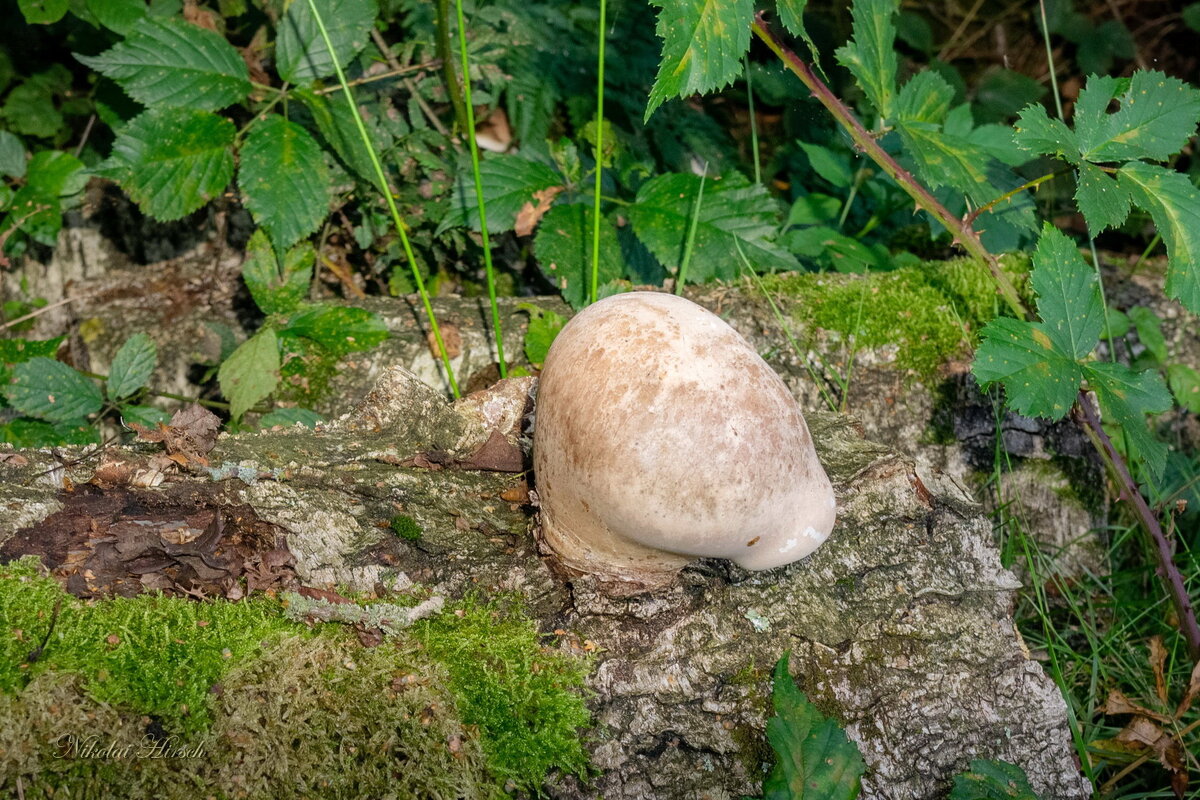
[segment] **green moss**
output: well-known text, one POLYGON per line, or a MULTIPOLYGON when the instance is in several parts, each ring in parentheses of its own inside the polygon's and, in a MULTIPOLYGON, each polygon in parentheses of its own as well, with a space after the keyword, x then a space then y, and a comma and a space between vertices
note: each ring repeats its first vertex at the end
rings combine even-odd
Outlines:
POLYGON ((464 723, 479 727, 482 748, 491 772, 518 789, 536 793, 545 775, 552 769, 582 775, 587 773, 589 762, 579 734, 591 719, 580 692, 590 667, 590 662, 542 647, 536 627, 511 600, 484 604, 468 602, 453 612, 420 622, 412 629, 432 657, 445 664, 464 723))
POLYGON ((404 515, 396 515, 390 521, 390 526, 397 536, 408 541, 417 541, 421 539, 423 534, 422 529, 415 519, 410 516, 404 515))
MULTIPOLYGON (((767 291, 785 295, 792 317, 805 324, 811 338, 817 328, 836 332, 847 338, 853 336, 858 348, 897 347, 896 364, 916 377, 927 378, 944 362, 967 351, 975 342, 979 329, 997 313, 998 304, 990 273, 982 263, 966 258, 943 262, 927 262, 917 266, 860 275, 813 273, 764 276, 767 291)), ((1017 256, 1001 259, 1004 269, 1022 287, 1027 262, 1017 256)))

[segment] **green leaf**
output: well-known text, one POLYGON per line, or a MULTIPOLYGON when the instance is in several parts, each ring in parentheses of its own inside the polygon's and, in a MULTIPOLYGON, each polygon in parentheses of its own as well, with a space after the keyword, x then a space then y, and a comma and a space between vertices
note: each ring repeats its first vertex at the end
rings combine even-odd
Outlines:
POLYGON ((100 410, 103 403, 101 392, 95 383, 67 365, 49 358, 38 356, 16 365, 12 371, 12 382, 6 390, 7 401, 22 413, 52 422, 75 421, 100 410))
POLYGON ((1087 162, 1081 162, 1080 167, 1075 198, 1092 235, 1096 235, 1108 228, 1114 228, 1122 224, 1128 216, 1132 200, 1128 189, 1103 170, 1087 162))
POLYGON ((35 154, 28 164, 26 184, 13 196, 9 209, 10 213, 6 224, 15 225, 27 233, 36 241, 49 246, 55 246, 61 225, 61 198, 71 196, 79 192, 86 180, 84 165, 71 154, 59 151, 44 150, 35 154))
POLYGON ((1083 260, 1073 242, 1056 228, 1046 222, 1033 259, 1031 283, 1038 296, 1038 312, 1044 323, 1044 329, 1056 348, 1064 355, 1077 360, 1086 357, 1095 347, 1103 327, 1104 310, 1096 274, 1083 260))
POLYGON ((972 371, 983 386, 1000 381, 1005 389, 1009 405, 1019 413, 1028 416, 1039 416, 1054 420, 1062 419, 1072 406, 1083 375, 1079 364, 1058 351, 1040 323, 1031 323, 998 316, 988 323, 981 332, 982 341, 976 353, 972 371))
POLYGON ((1173 364, 1167 367, 1167 377, 1170 388, 1180 406, 1195 414, 1200 414, 1200 373, 1188 366, 1180 364, 1173 364))
POLYGON ((287 254, 282 265, 278 265, 275 252, 263 230, 258 230, 250 238, 242 268, 242 276, 257 306, 266 314, 289 313, 299 308, 309 290, 316 253, 308 242, 292 248, 287 254))
POLYGON ((1116 20, 1109 20, 1098 25, 1079 41, 1076 56, 1076 61, 1080 71, 1083 75, 1104 74, 1111 71, 1115 57, 1130 59, 1136 54, 1136 46, 1132 34, 1125 25, 1116 20))
POLYGON ((49 139, 54 137, 64 126, 64 117, 56 106, 53 91, 31 80, 19 85, 10 92, 3 105, 3 114, 9 130, 19 134, 49 139))
POLYGON ((811 60, 815 68, 820 72, 819 52, 805 26, 803 16, 808 0, 777 0, 777 10, 781 23, 794 35, 803 40, 808 48, 811 60))
POLYGON ((148 9, 144 0, 87 0, 87 8, 96 18, 100 24, 123 36, 127 35, 132 31, 139 21, 145 18, 148 9))
POLYGON ((59 21, 66 13, 69 7, 69 0, 18 0, 18 5, 27 23, 32 24, 49 24, 59 21))
POLYGON ((797 143, 806 154, 813 169, 818 175, 837 188, 849 188, 853 182, 853 172, 848 158, 822 146, 799 141, 797 143))
MULTIPOLYGON (((590 205, 573 204, 555 206, 546 214, 538 228, 534 241, 534 252, 543 275, 550 281, 572 307, 578 309, 587 304, 591 279, 592 247, 592 209, 590 205)), ((609 221, 603 219, 600 226, 600 259, 598 267, 598 285, 622 278, 625 270, 616 229, 609 221)))
POLYGON ((61 336, 50 340, 0 339, 0 390, 9 383, 11 376, 11 366, 40 356, 52 358, 56 353, 65 336, 61 336))
POLYGON ((1127 91, 1118 98, 1121 104, 1119 111, 1095 119, 1094 111, 1076 122, 1080 151, 1085 159, 1094 162, 1108 162, 1135 159, 1165 160, 1180 151, 1194 133, 1200 117, 1200 91, 1181 81, 1157 71, 1139 70, 1133 74, 1127 91))
POLYGON ((7 131, 0 131, 0 175, 16 178, 21 178, 25 176, 27 167, 25 146, 17 136, 7 131))
POLYGON ((918 122, 940 124, 945 120, 954 98, 954 90, 943 76, 932 70, 926 70, 917 74, 904 85, 897 96, 894 110, 897 118, 909 122, 918 122))
POLYGON ((1145 414, 1167 411, 1172 405, 1171 396, 1160 374, 1152 369, 1137 373, 1125 365, 1106 362, 1094 362, 1083 366, 1089 387, 1096 393, 1104 421, 1116 423, 1127 438, 1132 453, 1140 458, 1155 479, 1161 478, 1166 465, 1168 449, 1166 444, 1156 439, 1147 427, 1145 414))
POLYGON ((1186 25, 1193 30, 1200 32, 1200 3, 1191 3, 1182 10, 1182 18, 1186 25))
POLYGON ((1046 87, 1032 78, 1011 69, 995 69, 987 73, 976 89, 974 105, 977 111, 977 118, 984 122, 992 123, 1005 121, 1029 104, 1038 102, 1047 92, 1046 87))
POLYGON ((893 115, 892 105, 897 73, 897 57, 894 47, 896 33, 893 20, 899 6, 899 0, 858 0, 852 6, 853 40, 836 51, 837 60, 850 71, 878 113, 886 119, 893 115))
POLYGON ((387 327, 378 315, 367 310, 355 307, 322 305, 307 309, 292 317, 285 328, 280 331, 280 335, 305 337, 320 344, 332 353, 339 356, 352 352, 366 350, 371 348, 388 338, 389 334, 387 327))
MULTIPOLYGON (((279 23, 276 50, 276 66, 281 77, 291 83, 303 85, 335 73, 334 64, 313 14, 308 0, 294 0, 279 23)), ((337 57, 338 66, 345 67, 366 45, 378 11, 375 0, 323 0, 319 4, 321 16, 337 57)))
MULTIPOLYGON (((360 178, 373 186, 377 185, 377 178, 369 152, 345 103, 332 103, 325 97, 300 88, 294 92, 309 110, 320 134, 342 161, 360 178)), ((372 120, 364 118, 367 128, 377 152, 381 153, 390 146, 390 138, 381 126, 371 124, 372 120)))
MULTIPOLYGON (((518 212, 527 203, 537 204, 534 193, 563 184, 563 177, 548 165, 512 155, 499 155, 480 161, 480 174, 490 233, 494 234, 513 229, 518 212)), ((453 190, 450 209, 437 229, 437 236, 452 227, 467 225, 473 230, 480 230, 478 208, 473 181, 469 170, 460 170, 453 190)))
POLYGON ((132 424, 137 424, 150 429, 154 429, 160 424, 167 424, 170 420, 171 416, 161 409, 155 407, 142 405, 121 405, 119 411, 123 424, 128 427, 132 424))
POLYGON ((661 63, 649 97, 644 119, 648 120, 656 109, 667 99, 712 91, 728 85, 741 73, 743 56, 749 48, 752 18, 754 13, 753 0, 652 0, 660 9, 655 30, 663 43, 661 63))
POLYGON ((1103 336, 1105 339, 1121 337, 1127 334, 1131 328, 1131 324, 1127 315, 1121 311, 1111 307, 1107 309, 1107 323, 1108 327, 1104 330, 1103 336))
POLYGON ((1167 247, 1169 262, 1165 287, 1168 295, 1177 299, 1192 312, 1200 315, 1200 194, 1185 175, 1155 165, 1134 162, 1124 165, 1118 172, 1118 183, 1128 191, 1136 204, 1148 212, 1167 247))
POLYGON ((836 218, 840 212, 843 202, 840 198, 820 193, 810 193, 796 199, 791 207, 785 225, 813 225, 828 222, 836 218))
POLYGON ((1029 783, 1028 779, 1021 767, 1002 761, 972 760, 969 771, 956 776, 948 800, 1039 800, 1029 783))
POLYGON ((534 368, 540 369, 556 336, 567 322, 567 318, 551 310, 541 308, 530 303, 521 303, 517 307, 530 313, 530 321, 524 339, 524 349, 526 357, 534 368))
POLYGON ((303 237, 314 232, 329 212, 328 175, 320 147, 304 129, 278 115, 273 114, 252 125, 241 148, 238 181, 246 205, 257 223, 266 228, 276 249, 282 251, 303 237))
POLYGON ((223 191, 232 177, 234 162, 231 148, 236 132, 233 122, 208 112, 179 109, 152 109, 131 120, 121 131, 114 144, 112 156, 96 172, 115 179, 144 212, 161 221, 178 219, 199 208, 223 191))
POLYGON ((1015 128, 1014 139, 1018 146, 1034 154, 1064 157, 1072 163, 1079 163, 1078 142, 1075 134, 1060 120, 1049 117, 1043 107, 1035 104, 1029 106, 1020 112, 1015 128))
MULTIPOLYGON (((735 242, 739 242, 752 267, 759 270, 796 269, 798 265, 794 258, 773 240, 778 232, 779 207, 762 185, 751 185, 738 174, 707 180, 698 219, 688 277, 691 282, 702 282, 715 277, 728 280, 738 276, 740 260, 735 242)), ((661 263, 677 268, 680 264, 700 185, 700 175, 667 172, 641 185, 635 203, 625 210, 638 237, 661 263)))
POLYGON ((114 80, 133 98, 144 105, 154 108, 172 107, 214 111, 243 100, 252 89, 247 66, 234 47, 217 33, 179 20, 147 16, 138 22, 126 40, 96 56, 75 55, 79 61, 114 80))
POLYGON ((767 723, 767 737, 778 758, 773 769, 763 784, 764 800, 853 800, 859 793, 865 765, 856 745, 849 740, 835 721, 823 715, 796 686, 790 675, 788 666, 789 654, 785 653, 774 669, 772 698, 775 715, 767 723))
POLYGON ((275 331, 269 327, 265 327, 237 348, 218 370, 218 380, 223 395, 229 400, 231 415, 235 420, 240 419, 244 413, 273 392, 280 380, 280 357, 278 341, 275 331))
POLYGON ((278 408, 260 417, 259 426, 264 430, 275 426, 294 427, 297 423, 309 428, 314 428, 316 424, 324 421, 324 417, 316 412, 303 408, 278 408))
POLYGON ((154 340, 144 332, 139 332, 126 340, 113 359, 107 383, 108 396, 112 400, 118 400, 132 395, 146 384, 157 365, 157 346, 154 340))
POLYGON ((1135 306, 1129 310, 1128 315, 1137 332, 1139 341, 1160 365, 1167 363, 1168 354, 1165 340, 1161 330, 1162 320, 1150 309, 1140 306, 1135 306))
POLYGON ((98 444, 102 441, 97 430, 82 420, 73 420, 56 424, 24 417, 15 419, 0 426, 0 442, 7 442, 18 448, 39 448, 52 446, 98 444))

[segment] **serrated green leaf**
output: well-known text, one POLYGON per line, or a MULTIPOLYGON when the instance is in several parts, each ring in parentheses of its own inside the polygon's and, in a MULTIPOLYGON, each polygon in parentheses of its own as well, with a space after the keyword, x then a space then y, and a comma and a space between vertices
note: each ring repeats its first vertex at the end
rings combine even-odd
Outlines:
MULTIPOLYGON (((327 97, 305 90, 296 90, 296 94, 309 110, 320 134, 342 161, 361 179, 374 186, 378 182, 369 152, 345 103, 331 103, 327 97)), ((382 153, 392 146, 391 137, 382 126, 372 124, 372 119, 364 118, 372 143, 378 153, 382 153)))
POLYGON ((1168 354, 1165 339, 1161 331, 1162 321, 1150 308, 1135 306, 1128 311, 1128 316, 1132 322, 1137 332, 1139 341, 1159 364, 1165 364, 1168 359, 1168 354))
POLYGON ((0 442, 7 442, 18 448, 37 448, 66 445, 100 444, 100 436, 97 430, 82 420, 75 420, 53 424, 45 421, 25 417, 12 420, 0 426, 0 442))
POLYGON ((152 109, 131 120, 120 132, 113 146, 112 157, 96 172, 115 179, 144 212, 161 221, 177 219, 199 208, 223 191, 232 177, 234 162, 231 148, 237 131, 232 122, 209 112, 180 109, 152 109))
POLYGON ((808 157, 811 166, 816 173, 837 188, 849 188, 853 182, 853 172, 848 158, 825 147, 801 141, 796 142, 808 157))
POLYGON ((237 421, 247 411, 274 391, 280 380, 280 355, 276 332, 269 327, 265 327, 237 348, 221 366, 218 372, 218 379, 222 394, 229 400, 231 416, 237 421))
MULTIPOLYGON (((1113 100, 1128 89, 1130 80, 1104 75, 1092 75, 1087 80, 1085 87, 1081 90, 1075 106, 1073 124, 1080 133, 1079 137, 1100 135, 1108 123, 1108 110, 1113 100), (1091 133, 1084 134, 1083 130, 1091 133)), ((1082 149, 1082 145, 1077 142, 1077 148, 1082 149)))
POLYGON ((36 241, 49 246, 55 245, 62 221, 60 199, 78 193, 86 180, 83 162, 66 152, 45 150, 35 154, 28 164, 26 183, 14 195, 10 204, 7 224, 15 225, 28 234, 36 241))
POLYGON ((956 776, 948 800, 1039 800, 1029 783, 1028 779, 1021 767, 1002 761, 972 760, 969 771, 956 776))
POLYGON ((811 193, 796 199, 791 207, 785 225, 813 225, 827 222, 836 218, 841 209, 843 202, 840 198, 820 193, 811 193))
POLYGON ((1022 148, 1032 153, 1053 156, 1062 156, 1072 163, 1079 163, 1078 142, 1075 134, 1060 120, 1048 116, 1044 108, 1039 105, 1031 105, 1021 111, 1015 126, 1014 141, 1022 148))
POLYGON ((112 401, 128 397, 146 385, 157 365, 157 346, 154 340, 144 332, 140 332, 126 340, 113 359, 107 383, 108 396, 112 401))
POLYGON ((148 9, 144 0, 87 0, 87 7, 101 25, 123 36, 128 34, 147 14, 148 9))
POLYGON ((259 424, 262 429, 266 429, 276 426, 292 427, 297 424, 310 428, 314 428, 316 424, 324 421, 324 417, 316 412, 303 408, 278 408, 260 417, 259 424))
MULTIPOLYGON (((1080 152, 1086 160, 1097 162, 1123 161, 1133 159, 1166 160, 1179 151, 1195 132, 1200 116, 1200 91, 1177 79, 1156 71, 1139 70, 1133 74, 1128 90, 1118 98, 1121 104, 1119 111, 1096 118, 1093 110, 1076 123, 1080 152)), ((1101 98, 1107 89, 1099 93, 1101 98)))
POLYGON ((1166 444, 1156 439, 1147 427, 1145 414, 1167 411, 1172 405, 1171 396, 1160 374, 1152 369, 1137 373, 1125 365, 1107 362, 1094 362, 1083 366, 1084 373, 1090 387, 1096 394, 1105 421, 1116 423, 1125 435, 1133 452, 1147 467, 1156 480, 1161 478, 1165 468, 1168 449, 1166 444))
MULTIPOLYGON (((302 85, 335 74, 334 64, 311 9, 308 0, 294 0, 279 23, 276 50, 276 65, 281 77, 288 82, 302 85)), ((321 0, 320 13, 340 66, 345 67, 366 45, 378 11, 375 0, 321 0)))
POLYGON ((331 306, 321 305, 304 310, 290 319, 287 325, 280 331, 280 335, 305 337, 318 343, 335 355, 341 356, 351 352, 370 349, 390 336, 387 327, 378 315, 365 309, 345 306, 331 306))
POLYGON ((659 9, 656 31, 663 44, 660 66, 650 93, 644 118, 648 120, 656 109, 667 99, 712 91, 728 85, 741 73, 743 56, 749 48, 751 24, 754 12, 753 0, 651 0, 659 9))
POLYGON ((567 318, 551 310, 541 308, 529 303, 521 303, 518 307, 530 313, 530 321, 524 339, 524 349, 526 357, 534 368, 540 369, 553 342, 559 332, 567 322, 567 318))
POLYGON ((1133 161, 1118 170, 1118 183, 1128 191, 1136 204, 1148 212, 1167 247, 1169 261, 1165 288, 1168 295, 1177 299, 1192 312, 1200 315, 1200 194, 1186 176, 1159 166, 1133 161))
MULTIPOLYGON (((592 247, 592 209, 590 205, 573 204, 555 206, 546 214, 538 228, 534 241, 534 252, 543 275, 550 281, 572 307, 578 309, 587 304, 591 279, 592 247)), ((625 270, 616 229, 609 221, 603 219, 600 226, 600 259, 598 267, 598 283, 603 284, 622 278, 625 270)))
POLYGON ((127 39, 97 56, 76 55, 77 60, 114 80, 135 100, 151 108, 175 107, 196 110, 216 111, 244 99, 252 88, 247 67, 235 48, 217 33, 179 20, 147 16, 136 24, 127 39))
POLYGON ((69 7, 69 0, 18 0, 18 5, 27 23, 32 24, 49 24, 59 21, 66 13, 69 7))
POLYGON ((0 131, 0 175, 16 178, 25 177, 27 166, 25 146, 17 136, 7 131, 0 131))
POLYGON ((1114 228, 1122 224, 1128 216, 1132 200, 1127 188, 1102 169, 1087 162, 1081 162, 1075 197, 1079 208, 1087 223, 1091 234, 1096 235, 1108 228, 1114 228))
POLYGON ((127 427, 134 423, 153 430, 160 424, 167 424, 171 416, 161 409, 155 407, 142 405, 123 405, 119 407, 122 423, 127 427))
POLYGON ((940 124, 945 120, 954 98, 954 89, 940 74, 932 70, 926 70, 917 74, 902 87, 896 98, 894 111, 897 118, 909 122, 940 124))
POLYGON ((270 115, 252 125, 241 148, 238 181, 246 205, 257 223, 266 228, 276 249, 282 251, 303 237, 314 232, 329 212, 328 175, 320 147, 304 129, 278 115, 270 115))
POLYGON ((899 7, 899 0, 858 0, 852 7, 854 39, 836 51, 837 61, 849 69, 878 113, 887 120, 893 115, 892 105, 896 83, 897 69, 897 57, 894 47, 896 33, 893 19, 899 7))
POLYGON ((65 336, 61 336, 50 340, 0 339, 0 391, 9 383, 11 376, 11 366, 40 356, 53 358, 65 336))
POLYGON ((803 15, 807 4, 807 0, 777 0, 776 6, 780 21, 792 34, 802 39, 808 48, 813 67, 823 76, 823 72, 820 65, 819 52, 809 34, 804 23, 803 15))
POLYGON ((764 800, 853 800, 859 793, 865 765, 856 745, 850 741, 835 721, 823 715, 795 685, 788 668, 789 654, 785 653, 776 666, 773 675, 772 701, 775 714, 767 723, 767 737, 777 757, 773 770, 763 784, 764 800))
MULTIPOLYGON (((563 177, 552 168, 542 163, 512 155, 499 155, 480 161, 480 173, 490 233, 494 234, 512 229, 517 215, 526 202, 536 204, 535 193, 563 184, 563 177)), ((478 208, 472 177, 469 170, 460 170, 452 193, 450 209, 437 229, 437 235, 452 227, 467 225, 473 230, 480 230, 478 208)))
POLYGON ((1188 366, 1180 364, 1173 364, 1167 367, 1167 377, 1170 388, 1176 400, 1180 406, 1195 414, 1200 414, 1200 373, 1188 366))
POLYGON ((1104 312, 1100 291, 1095 272, 1086 265, 1074 243, 1057 229, 1046 223, 1033 258, 1031 284, 1038 296, 1038 312, 1044 324, 1044 329, 1056 348, 1065 356, 1078 360, 1088 355, 1095 347, 1102 329, 1104 312))
POLYGON ((62 363, 46 357, 38 356, 16 365, 12 371, 12 382, 7 388, 6 394, 9 404, 25 414, 52 422, 62 422, 78 420, 100 410, 104 400, 97 385, 74 369, 62 363))
POLYGON ((1083 375, 1079 364, 1058 351, 1040 323, 1030 323, 1009 318, 999 317, 989 322, 981 332, 981 342, 975 356, 973 371, 978 381, 984 385, 1001 382, 1004 386, 1009 405, 1019 413, 1028 416, 1039 416, 1054 420, 1062 419, 1072 406, 1083 375))
POLYGON ((289 313, 299 308, 309 290, 315 258, 315 253, 311 245, 306 243, 293 248, 288 252, 282 265, 278 264, 275 253, 265 233, 259 230, 252 235, 247 245, 246 258, 242 267, 242 276, 257 306, 266 314, 289 313))
MULTIPOLYGON (((778 228, 779 209, 776 202, 761 185, 752 185, 736 174, 725 177, 707 180, 699 213, 688 276, 689 282, 702 282, 713 278, 732 279, 738 275, 740 260, 735 241, 739 242, 752 267, 758 270, 797 269, 798 265, 794 258, 774 241, 778 228)), ((700 185, 700 175, 667 172, 641 185, 635 202, 626 212, 638 237, 658 260, 668 267, 677 268, 680 264, 700 185)))

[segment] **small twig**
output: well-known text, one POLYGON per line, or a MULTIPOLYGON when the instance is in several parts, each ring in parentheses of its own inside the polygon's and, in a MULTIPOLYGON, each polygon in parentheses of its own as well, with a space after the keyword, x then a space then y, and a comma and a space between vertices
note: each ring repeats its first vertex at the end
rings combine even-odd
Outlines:
POLYGON ((86 125, 79 142, 74 151, 73 155, 77 158, 79 157, 90 136, 92 130, 97 119, 97 114, 91 114, 86 125))
POLYGON ((27 654, 25 661, 30 664, 36 662, 40 657, 49 641, 54 629, 60 613, 63 598, 60 596, 57 600, 53 609, 49 625, 39 645, 27 654))
POLYGON ((0 330, 4 330, 17 325, 75 301, 89 298, 96 293, 92 293, 78 296, 67 297, 37 309, 10 321, 0 324, 0 330))
MULTIPOLYGON (((411 65, 377 75, 365 76, 351 81, 347 81, 346 85, 352 87, 371 83, 417 72, 427 71, 441 65, 440 58, 430 61, 411 65)), ((316 90, 314 94, 321 95, 332 94, 342 90, 339 83, 316 90)))
MULTIPOLYGON (((411 79, 406 77, 401 81, 405 88, 417 102, 418 106, 434 128, 442 135, 448 135, 447 130, 427 103, 420 95, 411 79)), ((396 74, 405 69, 395 57, 386 41, 377 29, 372 29, 371 34, 373 40, 388 64, 396 74)))

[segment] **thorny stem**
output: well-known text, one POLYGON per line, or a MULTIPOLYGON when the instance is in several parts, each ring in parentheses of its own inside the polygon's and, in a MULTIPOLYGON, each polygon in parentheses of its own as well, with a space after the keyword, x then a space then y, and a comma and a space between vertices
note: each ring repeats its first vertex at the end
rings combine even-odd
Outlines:
POLYGON ((1011 281, 1001 268, 998 261, 983 245, 975 230, 952 214, 909 172, 898 164, 894 158, 884 150, 845 104, 815 75, 810 66, 784 45, 766 25, 762 12, 758 12, 752 25, 752 30, 785 64, 851 135, 859 149, 871 158, 913 198, 916 204, 938 220, 968 252, 985 263, 992 275, 1001 296, 1016 315, 1021 318, 1028 317, 1028 312, 1011 281))
MULTIPOLYGON (((1012 283, 1000 268, 994 256, 986 250, 970 223, 956 218, 886 152, 880 146, 849 109, 813 72, 809 65, 787 48, 766 26, 763 13, 758 12, 751 29, 797 76, 821 103, 850 134, 860 149, 869 156, 923 208, 954 234, 956 241, 987 265, 1003 298, 1020 319, 1031 319, 1030 313, 1021 301, 1012 283)), ((1087 433, 1114 473, 1121 488, 1121 497, 1131 503, 1137 517, 1149 534, 1154 545, 1159 574, 1167 584, 1168 592, 1179 618, 1179 627, 1193 662, 1200 662, 1200 627, 1181 573, 1173 560, 1172 549, 1155 514, 1146 503, 1123 458, 1113 445, 1086 393, 1081 391, 1077 398, 1075 414, 1082 422, 1087 433)))

